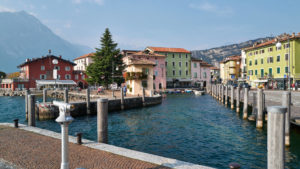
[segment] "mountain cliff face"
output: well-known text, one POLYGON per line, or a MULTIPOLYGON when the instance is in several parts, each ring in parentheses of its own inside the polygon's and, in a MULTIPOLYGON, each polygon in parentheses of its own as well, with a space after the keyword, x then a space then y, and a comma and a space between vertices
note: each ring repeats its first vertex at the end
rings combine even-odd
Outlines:
POLYGON ((17 71, 17 65, 18 65, 24 62, 26 58, 40 57, 43 55, 47 55, 49 49, 51 49, 54 55, 62 55, 63 58, 67 59, 72 60, 76 57, 92 51, 93 50, 85 46, 77 45, 73 44, 61 38, 55 34, 47 27, 41 23, 38 19, 31 15, 23 11, 19 12, 0 12, 0 71, 10 72, 17 71))
POLYGON ((273 37, 267 37, 265 38, 261 38, 240 43, 236 44, 229 45, 215 48, 203 50, 195 50, 191 51, 192 53, 192 57, 197 58, 201 58, 205 61, 209 63, 219 62, 223 60, 226 57, 234 55, 241 55, 241 49, 246 47, 253 46, 254 43, 256 42, 260 42, 264 40, 270 39, 273 37))

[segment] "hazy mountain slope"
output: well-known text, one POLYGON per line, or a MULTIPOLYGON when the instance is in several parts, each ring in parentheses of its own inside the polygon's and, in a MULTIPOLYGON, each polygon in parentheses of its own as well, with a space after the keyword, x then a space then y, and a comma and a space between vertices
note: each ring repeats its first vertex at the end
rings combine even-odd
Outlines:
POLYGON ((17 71, 18 70, 16 66, 24 62, 26 58, 40 57, 47 54, 49 49, 51 49, 53 54, 58 55, 62 55, 63 58, 73 60, 74 58, 91 51, 93 49, 79 45, 72 44, 56 35, 51 30, 41 23, 38 19, 31 15, 23 11, 19 12, 0 12, 0 60, 1 58, 0 66, 0 70, 7 72, 17 71))
POLYGON ((228 45, 210 49, 202 50, 195 50, 191 51, 192 53, 192 57, 198 58, 202 58, 204 60, 210 63, 222 61, 225 57, 235 55, 241 55, 241 49, 246 47, 251 46, 255 43, 253 42, 259 42, 263 40, 269 39, 272 37, 268 37, 264 38, 261 38, 240 43, 236 44, 228 45))

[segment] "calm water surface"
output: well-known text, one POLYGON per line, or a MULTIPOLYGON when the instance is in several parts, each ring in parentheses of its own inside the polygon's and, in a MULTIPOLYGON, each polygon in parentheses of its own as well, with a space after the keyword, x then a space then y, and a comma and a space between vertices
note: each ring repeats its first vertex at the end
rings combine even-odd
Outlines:
MULTIPOLYGON (((262 169, 267 167, 267 141, 266 128, 258 131, 255 127, 255 123, 242 120, 242 118, 233 111, 221 105, 209 96, 177 95, 168 95, 161 105, 145 108, 116 112, 109 114, 109 144, 167 157, 218 168, 228 168, 229 162, 238 162, 245 168, 249 168, 262 169)), ((26 123, 24 112, 24 97, 0 97, 0 122, 12 122, 13 119, 19 118, 22 123, 26 123)), ((76 132, 84 132, 84 138, 96 140, 96 116, 77 117, 70 125, 70 134, 75 135, 76 132)), ((286 150, 287 169, 300 169, 300 131, 294 129, 291 133, 291 147, 286 150)), ((53 131, 60 132, 60 126, 52 119, 47 121, 37 121, 37 127, 48 129, 53 131)))

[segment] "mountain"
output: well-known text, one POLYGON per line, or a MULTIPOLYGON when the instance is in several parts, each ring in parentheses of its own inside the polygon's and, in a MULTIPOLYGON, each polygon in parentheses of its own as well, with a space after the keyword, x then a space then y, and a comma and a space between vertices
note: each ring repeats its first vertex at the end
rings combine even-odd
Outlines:
POLYGON ((192 57, 197 58, 203 59, 205 61, 209 63, 219 62, 223 60, 226 57, 234 55, 241 55, 241 49, 246 47, 253 46, 254 43, 257 42, 266 41, 264 40, 272 39, 272 37, 268 37, 264 38, 260 38, 240 43, 229 45, 219 47, 203 50, 195 50, 191 51, 192 53, 192 57))
POLYGON ((61 55, 65 59, 72 60, 77 57, 92 51, 89 47, 86 47, 81 45, 73 44, 61 38, 55 34, 47 27, 41 23, 38 19, 24 11, 19 12, 0 12, 0 71, 11 72, 18 70, 17 66, 22 63, 28 58, 35 58, 43 56, 48 54, 48 50, 51 49, 53 55, 61 55))

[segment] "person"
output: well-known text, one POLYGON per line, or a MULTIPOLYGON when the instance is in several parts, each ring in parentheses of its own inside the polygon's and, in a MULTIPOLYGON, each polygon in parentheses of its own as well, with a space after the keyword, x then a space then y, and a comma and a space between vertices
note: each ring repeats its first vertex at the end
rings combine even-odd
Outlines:
POLYGON ((102 89, 100 88, 102 87, 98 87, 97 92, 97 94, 100 94, 102 89))
POLYGON ((126 95, 127 89, 126 84, 123 88, 124 94, 125 97, 126 95))

